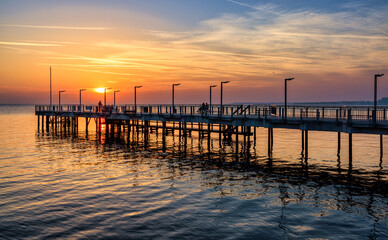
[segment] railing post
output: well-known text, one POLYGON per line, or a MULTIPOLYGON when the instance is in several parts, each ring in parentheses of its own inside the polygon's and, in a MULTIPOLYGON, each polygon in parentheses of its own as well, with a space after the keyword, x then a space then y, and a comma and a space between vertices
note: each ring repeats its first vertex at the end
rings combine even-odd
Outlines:
POLYGON ((258 117, 260 120, 261 115, 260 117, 260 108, 258 108, 258 117))
POLYGON ((302 122, 303 116, 303 108, 301 108, 300 111, 300 119, 302 122))
POLYGON ((351 110, 349 107, 348 112, 348 123, 350 126, 352 119, 351 110))
POLYGON ((339 109, 336 109, 336 121, 338 124, 339 118, 339 109))
POLYGON ((372 117, 373 125, 375 125, 377 121, 377 114, 376 110, 372 110, 372 117))
POLYGON ((325 107, 322 107, 322 118, 325 118, 325 107))
POLYGON ((319 109, 316 109, 316 116, 318 122, 319 120, 320 116, 320 112, 319 109))

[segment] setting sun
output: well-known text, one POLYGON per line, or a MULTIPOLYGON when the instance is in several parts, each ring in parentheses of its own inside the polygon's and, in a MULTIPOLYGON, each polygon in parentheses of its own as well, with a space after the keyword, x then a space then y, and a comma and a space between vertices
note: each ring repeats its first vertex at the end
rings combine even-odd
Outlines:
POLYGON ((99 93, 104 93, 105 88, 96 88, 95 91, 99 93))

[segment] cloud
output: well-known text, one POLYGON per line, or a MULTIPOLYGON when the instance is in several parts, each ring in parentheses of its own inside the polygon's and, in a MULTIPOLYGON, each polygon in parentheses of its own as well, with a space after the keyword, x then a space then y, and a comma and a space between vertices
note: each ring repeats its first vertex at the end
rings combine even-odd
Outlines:
MULTIPOLYGON (((195 28, 182 31, 142 30, 141 38, 116 38, 109 36, 97 42, 91 41, 85 44, 65 48, 55 49, 55 53, 39 51, 44 59, 37 64, 50 65, 67 70, 86 71, 121 77, 134 76, 137 80, 162 83, 178 80, 195 86, 197 81, 208 82, 221 79, 232 80, 235 86, 276 86, 284 76, 311 76, 313 82, 317 82, 334 75, 340 73, 344 76, 360 76, 359 72, 387 69, 388 63, 388 24, 385 20, 388 16, 388 8, 372 9, 347 6, 344 11, 326 12, 313 10, 289 11, 273 5, 258 5, 256 6, 246 6, 246 11, 238 14, 225 14, 200 22, 195 28)), ((12 45, 36 46, 31 44, 41 44, 42 47, 46 46, 72 44, 74 42, 44 42, 20 41, 12 45)), ((81 41, 76 35, 74 45, 81 41)), ((22 50, 33 54, 32 50, 22 50)), ((242 3, 232 0, 234 4, 242 3)), ((2 48, 10 48, 13 46, 5 46, 2 48)))
POLYGON ((6 41, 0 41, 0 45, 8 45, 25 46, 30 46, 47 47, 52 47, 61 46, 60 44, 52 43, 40 43, 24 42, 20 42, 10 41, 12 42, 6 41))
POLYGON ((174 55, 180 55, 186 59, 204 59, 209 67, 219 70, 224 68, 223 72, 246 75, 256 74, 262 76, 273 72, 288 73, 307 73, 344 72, 355 71, 357 67, 367 65, 372 69, 386 68, 388 61, 386 57, 388 53, 388 24, 384 19, 388 18, 388 7, 377 9, 348 9, 342 12, 302 11, 262 11, 269 6, 251 6, 235 1, 228 1, 249 7, 252 11, 239 14, 225 14, 219 17, 203 21, 198 28, 191 32, 149 32, 152 36, 162 42, 163 47, 176 49, 174 55), (220 66, 217 62, 229 62, 235 62, 220 66))
POLYGON ((1 24, 0 26, 5 27, 15 27, 26 28, 30 28, 49 29, 55 29, 74 30, 107 30, 112 28, 102 27, 87 27, 69 26, 59 26, 41 25, 28 25, 10 24, 1 24))
POLYGON ((236 4, 242 6, 250 8, 256 10, 277 15, 282 15, 281 13, 274 11, 270 10, 270 7, 268 5, 260 7, 255 6, 244 3, 238 1, 230 0, 225 0, 228 2, 236 4))

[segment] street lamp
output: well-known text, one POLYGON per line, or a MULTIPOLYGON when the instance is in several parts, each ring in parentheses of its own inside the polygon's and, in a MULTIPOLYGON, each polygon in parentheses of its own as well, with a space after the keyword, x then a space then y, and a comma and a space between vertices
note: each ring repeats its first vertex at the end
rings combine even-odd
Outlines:
POLYGON ((61 105, 61 93, 65 92, 65 90, 61 90, 60 92, 59 90, 59 108, 61 105))
POLYGON ((115 90, 114 93, 114 107, 116 104, 115 105, 116 102, 116 92, 120 92, 120 90, 115 90))
POLYGON ((135 113, 136 111, 137 100, 135 99, 137 99, 136 95, 137 97, 136 93, 136 89, 139 88, 141 88, 143 86, 135 86, 134 89, 134 99, 135 113))
POLYGON ((51 65, 50 67, 50 109, 52 106, 52 78, 51 75, 52 77, 51 72, 51 65))
POLYGON ((223 113, 223 84, 226 84, 230 82, 231 81, 224 81, 222 82, 221 83, 221 94, 220 98, 221 98, 220 102, 221 112, 221 116, 223 113))
POLYGON ((212 110, 212 88, 218 86, 216 85, 211 85, 210 88, 210 97, 209 108, 211 112, 210 111, 210 115, 212 113, 211 108, 212 110))
POLYGON ((285 96, 284 94, 285 100, 284 115, 285 122, 287 119, 287 81, 290 81, 294 79, 295 78, 286 78, 285 81, 285 96))
POLYGON ((374 113, 373 118, 374 124, 376 123, 377 113, 377 78, 380 77, 384 76, 384 74, 375 74, 374 81, 374 113))
POLYGON ((175 86, 178 86, 182 84, 179 83, 177 84, 172 84, 172 111, 173 115, 175 111, 174 102, 174 90, 175 86))
POLYGON ((104 88, 104 106, 106 106, 106 91, 112 88, 104 88))
POLYGON ((81 108, 81 93, 82 91, 86 91, 88 89, 80 89, 79 92, 79 100, 80 110, 81 108))

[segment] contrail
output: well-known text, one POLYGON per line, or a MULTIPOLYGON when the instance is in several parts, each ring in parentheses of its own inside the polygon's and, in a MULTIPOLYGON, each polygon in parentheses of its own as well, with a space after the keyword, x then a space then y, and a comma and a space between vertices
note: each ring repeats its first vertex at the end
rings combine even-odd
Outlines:
POLYGON ((283 15, 277 12, 272 11, 263 9, 261 8, 250 5, 240 2, 232 0, 226 0, 229 2, 243 6, 257 10, 273 14, 278 15, 283 15))

